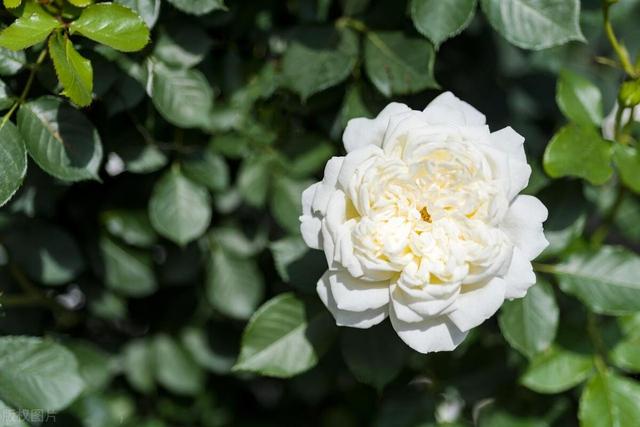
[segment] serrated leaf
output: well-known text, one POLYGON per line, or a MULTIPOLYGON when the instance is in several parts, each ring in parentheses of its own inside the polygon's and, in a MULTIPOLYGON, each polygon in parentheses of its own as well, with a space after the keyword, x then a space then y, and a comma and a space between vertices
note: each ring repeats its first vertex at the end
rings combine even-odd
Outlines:
POLYGON ((214 250, 210 256, 207 272, 207 294, 209 302, 221 313, 232 318, 246 320, 252 315, 264 296, 264 280, 254 260, 238 257, 230 254, 226 251, 218 248, 214 250))
POLYGON ((47 12, 38 4, 34 2, 27 2, 22 10, 21 14, 11 25, 0 32, 0 47, 2 47, 17 51, 22 50, 41 42, 45 40, 53 30, 62 27, 61 22, 47 12))
POLYGON ((152 294, 157 288, 157 284, 153 270, 153 266, 151 256, 145 252, 127 247, 116 242, 109 237, 103 236, 100 240, 100 246, 102 257, 105 284, 110 288, 124 295, 132 297, 143 297, 152 294))
POLYGON ((636 425, 640 417, 640 384, 636 381, 623 377, 603 368, 589 382, 585 388, 580 399, 579 418, 581 427, 630 427, 636 425))
POLYGON ((336 334, 335 323, 327 311, 319 307, 313 308, 307 306, 293 294, 286 293, 269 300, 252 316, 243 334, 240 356, 233 370, 238 371, 247 371, 269 376, 286 378, 299 374, 313 367, 328 348, 336 334))
POLYGON ((563 70, 560 74, 557 84, 556 93, 556 101, 560 109, 569 120, 584 126, 599 126, 603 120, 602 103, 602 96, 599 88, 585 78, 568 70, 563 70))
POLYGON ((211 219, 211 200, 206 188, 184 177, 177 167, 173 167, 155 185, 149 204, 149 215, 153 226, 159 234, 182 246, 201 236, 206 231, 211 219))
POLYGON ((559 316, 559 310, 551 286, 542 279, 538 278, 538 283, 529 289, 525 297, 507 302, 502 306, 499 318, 500 330, 511 346, 530 358, 548 348, 554 340, 556 335, 559 316))
POLYGON ((57 98, 46 96, 24 104, 20 108, 18 114, 18 127, 25 141, 29 154, 40 167, 50 174, 62 180, 70 182, 94 179, 98 179, 98 171, 103 155, 102 145, 97 131, 82 113, 57 98))
POLYGON ((491 25, 497 31, 511 43, 525 49, 539 50, 563 44, 573 40, 578 41, 586 41, 579 26, 580 0, 481 0, 481 6, 491 25))
POLYGON ((18 130, 12 122, 6 122, 0 129, 0 207, 9 201, 21 186, 27 171, 27 154, 24 141, 18 130))
POLYGON ((618 171, 622 181, 628 188, 637 193, 640 193, 640 154, 636 147, 619 144, 615 144, 613 147, 613 161, 618 171))
POLYGON ((410 5, 411 9, 410 13, 413 23, 417 30, 431 41, 437 49, 445 40, 446 40, 462 32, 470 23, 475 13, 477 0, 450 0, 446 1, 436 0, 412 0, 410 5))
POLYGON ((58 32, 53 35, 49 40, 49 50, 58 78, 64 89, 64 94, 70 98, 73 102, 82 107, 87 106, 92 102, 93 88, 93 69, 90 61, 79 54, 75 49, 71 41, 58 32))
POLYGON ((90 39, 123 52, 132 52, 140 50, 145 47, 149 40, 149 30, 142 18, 129 8, 114 3, 98 3, 83 9, 78 19, 72 22, 69 28, 71 34, 78 33, 90 39))
POLYGON ((304 28, 294 32, 290 43, 282 59, 282 70, 286 85, 300 96, 303 100, 318 92, 338 84, 347 78, 355 66, 358 55, 358 41, 356 35, 350 30, 339 30, 321 27, 323 28, 304 28))
POLYGON ((562 290, 579 298, 592 310, 598 313, 615 315, 630 314, 640 310, 640 283, 638 279, 640 275, 640 257, 634 253, 623 248, 606 246, 594 252, 575 253, 559 264, 554 267, 554 274, 558 279, 562 290))
POLYGON ((377 32, 369 31, 366 37, 364 58, 366 72, 375 87, 386 96, 412 94, 426 89, 439 87, 433 75, 433 69, 435 58, 435 54, 432 44, 423 39, 409 37, 400 32, 377 32))
POLYGON ((407 353, 406 347, 400 343, 397 335, 388 322, 370 328, 363 330, 346 327, 341 336, 341 348, 344 359, 351 372, 360 381, 374 387, 380 391, 399 374, 404 364, 407 353))
POLYGON ((0 337, 0 398, 9 405, 23 409, 27 409, 47 411, 58 411, 66 407, 82 392, 84 385, 78 371, 77 361, 71 352, 51 340, 32 337, 10 336, 0 337))
POLYGON ((211 86, 200 71, 192 69, 186 69, 174 70, 160 63, 154 63, 152 74, 152 83, 150 95, 157 110, 167 121, 177 126, 186 128, 207 127, 213 105, 213 92, 211 86))
POLYGON ((613 172, 611 165, 611 144, 602 138, 595 128, 587 127, 572 124, 562 128, 557 132, 549 143, 545 151, 543 161, 545 171, 550 177, 557 178, 567 176, 573 176, 582 178, 595 185, 603 184, 610 178, 613 172))
POLYGON ((576 386, 586 379, 593 370, 593 360, 592 355, 580 353, 560 347, 555 346, 536 356, 531 362, 521 379, 522 384, 535 391, 541 393, 559 393, 576 386))
POLYGON ((224 0, 170 0, 168 1, 178 9, 186 13, 194 15, 202 15, 218 10, 225 10, 227 9, 224 3, 224 0))

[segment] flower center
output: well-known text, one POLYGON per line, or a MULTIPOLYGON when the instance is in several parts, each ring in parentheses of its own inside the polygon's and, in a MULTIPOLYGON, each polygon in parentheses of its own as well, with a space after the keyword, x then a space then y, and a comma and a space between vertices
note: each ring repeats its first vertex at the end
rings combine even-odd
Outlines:
POLYGON ((419 210, 421 217, 422 220, 426 222, 431 223, 432 221, 431 216, 428 211, 426 206, 419 210))

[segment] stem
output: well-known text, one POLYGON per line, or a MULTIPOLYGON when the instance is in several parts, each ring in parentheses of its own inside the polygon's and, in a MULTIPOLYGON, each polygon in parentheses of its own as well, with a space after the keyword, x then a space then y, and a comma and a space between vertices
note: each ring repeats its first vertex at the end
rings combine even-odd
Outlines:
POLYGON ((603 0, 602 6, 603 10, 604 29, 608 39, 618 58, 623 69, 630 77, 635 78, 637 77, 637 73, 629 58, 628 52, 626 50, 618 40, 613 29, 613 27, 610 21, 609 10, 612 3, 607 0, 603 0))
POLYGON ((351 28, 359 32, 363 33, 367 33, 368 29, 366 25, 362 21, 349 17, 340 17, 336 22, 336 27, 341 28, 351 28))
POLYGON ((544 273, 553 274, 557 273, 557 269, 555 265, 539 263, 533 262, 535 263, 532 263, 533 268, 535 271, 544 273))
POLYGON ((621 137, 620 139, 622 128, 622 120, 624 112, 626 108, 618 101, 618 106, 615 117, 614 126, 614 140, 617 142, 621 142, 621 137))
POLYGON ((44 61, 46 57, 47 53, 47 49, 45 47, 40 54, 31 70, 24 88, 18 100, 14 103, 9 111, 4 115, 0 124, 0 128, 4 127, 4 126, 10 119, 13 114, 20 105, 25 102, 26 99, 35 79, 36 74, 39 67, 44 61))

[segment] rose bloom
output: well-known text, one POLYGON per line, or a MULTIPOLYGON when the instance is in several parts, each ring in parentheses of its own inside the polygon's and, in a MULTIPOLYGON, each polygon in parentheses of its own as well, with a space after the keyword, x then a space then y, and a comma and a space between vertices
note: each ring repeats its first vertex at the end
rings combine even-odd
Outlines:
POLYGON ((317 283, 317 292, 340 326, 368 328, 381 322, 388 316, 395 331, 406 344, 422 353, 453 350, 465 337, 469 331, 494 314, 506 299, 521 298, 536 281, 531 262, 548 244, 541 225, 547 219, 547 209, 536 197, 517 194, 527 186, 531 170, 526 161, 522 137, 509 127, 490 133, 483 114, 448 92, 439 96, 422 111, 412 110, 404 104, 390 103, 375 119, 357 118, 349 121, 343 136, 346 156, 329 159, 322 180, 306 189, 302 196, 301 232, 307 246, 324 251, 329 269, 317 283))

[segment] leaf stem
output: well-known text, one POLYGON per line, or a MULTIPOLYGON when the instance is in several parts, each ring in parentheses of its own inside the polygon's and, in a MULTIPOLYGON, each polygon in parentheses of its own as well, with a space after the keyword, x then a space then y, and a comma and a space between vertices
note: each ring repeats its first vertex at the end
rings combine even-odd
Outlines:
POLYGON ((10 119, 13 114, 22 103, 24 103, 32 86, 35 79, 36 74, 39 67, 44 61, 46 57, 47 53, 47 49, 45 47, 41 52, 31 70, 24 88, 18 100, 14 103, 9 111, 4 115, 0 124, 0 128, 4 127, 4 126, 10 119))
POLYGON ((635 69, 630 60, 629 55, 626 49, 619 41, 616 36, 611 23, 609 14, 609 10, 612 4, 611 0, 603 0, 602 5, 603 13, 604 29, 608 39, 617 56, 624 71, 632 78, 637 78, 638 74, 635 69))
POLYGON ((532 262, 533 269, 538 272, 546 273, 550 274, 554 274, 558 272, 557 268, 555 265, 540 263, 534 262, 533 264, 532 262))

